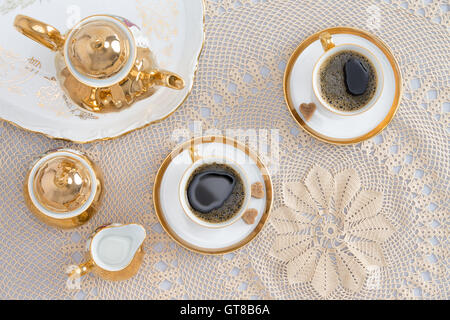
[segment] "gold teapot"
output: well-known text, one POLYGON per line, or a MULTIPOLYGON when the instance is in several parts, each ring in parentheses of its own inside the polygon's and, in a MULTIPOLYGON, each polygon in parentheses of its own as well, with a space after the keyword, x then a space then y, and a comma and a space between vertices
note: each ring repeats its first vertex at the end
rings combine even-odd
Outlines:
POLYGON ((118 111, 130 106, 137 101, 150 97, 161 86, 177 90, 184 89, 185 81, 175 73, 158 69, 155 57, 148 45, 149 41, 135 24, 122 17, 107 15, 93 15, 82 20, 63 36, 56 28, 27 16, 19 15, 15 18, 14 26, 19 32, 52 50, 56 52, 56 63, 57 78, 64 90, 76 104, 90 111, 97 112, 105 112, 118 111))

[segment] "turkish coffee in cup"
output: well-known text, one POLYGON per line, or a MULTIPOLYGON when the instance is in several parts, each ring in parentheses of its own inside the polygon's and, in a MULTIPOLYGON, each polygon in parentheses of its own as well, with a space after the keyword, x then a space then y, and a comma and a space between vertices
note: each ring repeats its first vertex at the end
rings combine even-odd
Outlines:
POLYGON ((365 56, 353 50, 345 50, 334 54, 325 61, 320 69, 320 87, 323 98, 333 107, 341 111, 350 112, 359 110, 365 106, 371 101, 375 94, 377 86, 377 75, 373 63, 365 56))
POLYGON ((183 208, 187 216, 196 223, 206 227, 217 228, 228 226, 240 219, 246 210, 251 196, 251 187, 244 170, 235 162, 227 159, 213 158, 202 158, 194 162, 187 170, 180 181, 179 197, 183 208))
POLYGON ((313 71, 312 77, 314 94, 321 105, 330 111, 339 115, 347 116, 360 114, 370 109, 378 100, 382 93, 384 82, 383 67, 374 54, 369 49, 358 45, 350 43, 335 45, 330 34, 325 32, 320 37, 324 52, 317 61, 313 71))
POLYGON ((188 181, 186 189, 189 204, 194 214, 199 218, 210 223, 220 223, 228 221, 234 217, 240 210, 244 202, 245 194, 243 181, 238 172, 226 164, 213 163, 211 164, 205 164, 197 168, 192 174, 188 181))

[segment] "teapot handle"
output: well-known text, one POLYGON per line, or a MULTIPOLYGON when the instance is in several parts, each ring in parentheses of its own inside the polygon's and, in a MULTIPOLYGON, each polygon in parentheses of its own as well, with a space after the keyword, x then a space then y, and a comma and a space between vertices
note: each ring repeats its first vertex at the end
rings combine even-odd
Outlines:
POLYGON ((17 30, 26 36, 50 49, 54 51, 60 50, 64 45, 65 39, 58 30, 54 27, 32 18, 27 16, 21 15, 17 15, 14 22, 14 25, 17 30))
POLYGON ((177 90, 182 90, 185 86, 185 81, 178 75, 174 73, 168 71, 162 70, 154 70, 143 74, 143 79, 146 83, 148 87, 161 86, 177 90))

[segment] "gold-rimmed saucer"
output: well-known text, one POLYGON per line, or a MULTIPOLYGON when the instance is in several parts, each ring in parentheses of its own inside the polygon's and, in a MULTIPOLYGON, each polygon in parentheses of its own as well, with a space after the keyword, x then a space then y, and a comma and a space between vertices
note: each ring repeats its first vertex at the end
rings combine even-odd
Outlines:
POLYGON ((335 27, 317 32, 303 41, 296 49, 289 60, 286 68, 283 85, 285 98, 289 111, 299 125, 307 132, 316 138, 324 142, 341 145, 358 143, 376 136, 389 124, 395 115, 400 103, 402 92, 402 78, 399 66, 391 51, 382 41, 372 34, 355 28, 345 27, 335 27), (375 54, 382 64, 385 77, 383 85, 383 94, 371 109, 361 114, 353 116, 342 116, 331 112, 322 106, 314 94, 312 87, 312 71, 316 61, 321 57, 323 51, 319 35, 328 32, 337 46, 348 43, 359 45, 366 48, 375 54), (313 102, 318 106, 311 118, 307 120, 305 116, 300 112, 300 104, 313 102))
POLYGON ((268 219, 272 205, 273 197, 273 189, 269 172, 258 156, 246 146, 233 139, 219 136, 196 138, 186 142, 175 148, 163 162, 156 176, 153 192, 153 200, 156 214, 162 226, 172 239, 185 248, 198 253, 212 255, 220 255, 238 250, 253 240, 263 228, 268 219), (185 169, 193 163, 190 154, 190 149, 195 144, 198 153, 205 157, 211 156, 232 158, 240 164, 248 176, 251 184, 259 182, 263 184, 265 193, 264 198, 260 199, 252 198, 249 207, 257 210, 258 214, 254 224, 248 225, 242 220, 221 229, 206 228, 195 223, 188 218, 184 212, 178 199, 177 187, 185 169))

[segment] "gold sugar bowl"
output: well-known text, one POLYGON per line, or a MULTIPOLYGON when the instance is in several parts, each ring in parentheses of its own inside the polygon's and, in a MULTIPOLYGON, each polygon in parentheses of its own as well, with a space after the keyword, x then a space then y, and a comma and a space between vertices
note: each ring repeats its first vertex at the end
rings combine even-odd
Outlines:
POLYGON ((75 150, 65 149, 58 150, 49 152, 33 163, 26 177, 24 185, 24 193, 25 201, 30 211, 36 215, 38 219, 49 225, 64 229, 74 228, 82 225, 89 221, 98 210, 103 190, 103 180, 101 172, 97 166, 84 154, 75 150))
POLYGON ((26 36, 46 47, 56 52, 56 76, 62 88, 76 105, 93 112, 109 112, 123 110, 138 101, 152 96, 156 91, 158 87, 166 87, 171 89, 180 90, 185 87, 185 82, 179 75, 158 68, 155 56, 150 48, 150 41, 144 34, 137 25, 122 17, 109 15, 93 15, 82 20, 73 28, 63 35, 55 28, 47 24, 27 16, 18 15, 15 20, 14 25, 17 30, 26 36))

